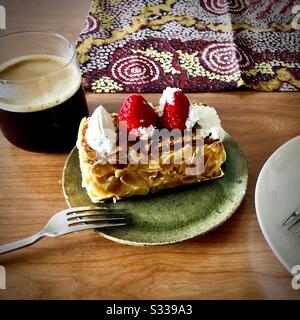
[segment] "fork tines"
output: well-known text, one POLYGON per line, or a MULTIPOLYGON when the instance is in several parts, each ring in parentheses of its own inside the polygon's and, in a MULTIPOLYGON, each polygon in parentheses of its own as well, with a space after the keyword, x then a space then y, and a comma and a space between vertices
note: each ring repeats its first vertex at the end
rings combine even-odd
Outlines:
MULTIPOLYGON (((284 221, 283 225, 286 226, 288 226, 288 230, 289 230, 296 226, 300 221, 300 207, 299 207, 284 221)), ((295 230, 294 229, 293 233, 298 235, 299 233, 300 235, 300 228, 299 228, 295 230)))
POLYGON ((99 227, 120 226, 126 225, 126 219, 124 215, 124 211, 119 209, 103 207, 80 207, 76 208, 71 208, 67 213, 67 221, 69 222, 68 227, 91 224, 95 225, 99 224, 98 228, 99 227))
POLYGON ((73 214, 79 214, 83 212, 93 212, 112 213, 124 213, 124 210, 116 209, 118 208, 101 207, 97 207, 85 206, 87 207, 82 207, 70 208, 63 211, 68 215, 75 213, 73 214))

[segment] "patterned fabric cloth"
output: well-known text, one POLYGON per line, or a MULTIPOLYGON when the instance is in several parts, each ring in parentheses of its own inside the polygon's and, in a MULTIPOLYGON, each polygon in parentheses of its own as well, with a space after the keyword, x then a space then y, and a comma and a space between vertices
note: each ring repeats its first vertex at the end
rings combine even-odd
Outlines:
POLYGON ((84 84, 88 90, 95 92, 160 92, 167 86, 178 87, 187 92, 231 90, 243 85, 257 90, 270 91, 296 91, 300 89, 300 31, 297 22, 297 12, 300 13, 300 8, 295 0, 157 0, 93 0, 87 20, 78 40, 77 48, 84 84))

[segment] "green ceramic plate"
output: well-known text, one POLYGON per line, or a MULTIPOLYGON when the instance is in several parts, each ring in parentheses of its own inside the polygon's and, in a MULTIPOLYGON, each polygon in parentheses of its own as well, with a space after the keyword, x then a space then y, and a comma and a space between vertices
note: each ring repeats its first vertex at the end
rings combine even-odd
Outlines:
MULTIPOLYGON (((97 232, 106 238, 122 243, 134 245, 155 245, 175 243, 203 234, 215 228, 223 223, 233 214, 240 204, 246 192, 248 176, 247 164, 245 157, 232 137, 227 135, 224 142, 227 158, 223 168, 225 174, 222 178, 201 183, 167 190, 146 196, 139 196, 122 200, 114 204, 112 202, 105 205, 116 208, 126 209, 130 224, 123 227, 105 229, 97 232)), ((74 148, 67 159, 63 173, 63 190, 67 202, 70 207, 93 205, 86 194, 85 189, 81 187, 81 175, 77 148, 74 148)))

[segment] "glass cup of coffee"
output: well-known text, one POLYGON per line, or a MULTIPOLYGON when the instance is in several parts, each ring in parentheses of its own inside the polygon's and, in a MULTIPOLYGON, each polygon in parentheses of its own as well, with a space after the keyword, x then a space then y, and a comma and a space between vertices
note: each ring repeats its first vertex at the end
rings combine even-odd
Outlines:
POLYGON ((88 110, 83 89, 81 83, 81 75, 76 56, 76 51, 72 43, 64 37, 56 33, 35 31, 27 31, 8 34, 0 37, 0 126, 5 137, 13 144, 24 149, 34 151, 48 151, 52 152, 68 150, 75 145, 79 124, 82 118, 88 115, 88 110))

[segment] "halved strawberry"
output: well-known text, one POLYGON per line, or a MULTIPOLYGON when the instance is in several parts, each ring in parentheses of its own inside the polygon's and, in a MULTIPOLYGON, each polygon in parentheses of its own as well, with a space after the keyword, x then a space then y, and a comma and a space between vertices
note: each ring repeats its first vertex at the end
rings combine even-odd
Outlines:
POLYGON ((128 134, 131 130, 143 127, 156 126, 158 122, 158 116, 154 109, 153 109, 141 95, 136 94, 132 94, 127 97, 122 106, 119 113, 119 122, 127 124, 127 128, 128 134))
POLYGON ((161 119, 161 123, 163 127, 169 129, 169 130, 176 129, 184 130, 185 128, 185 123, 189 113, 189 106, 190 104, 188 98, 181 91, 177 91, 175 92, 174 93, 174 103, 171 104, 167 102, 165 103, 163 115, 161 119))

